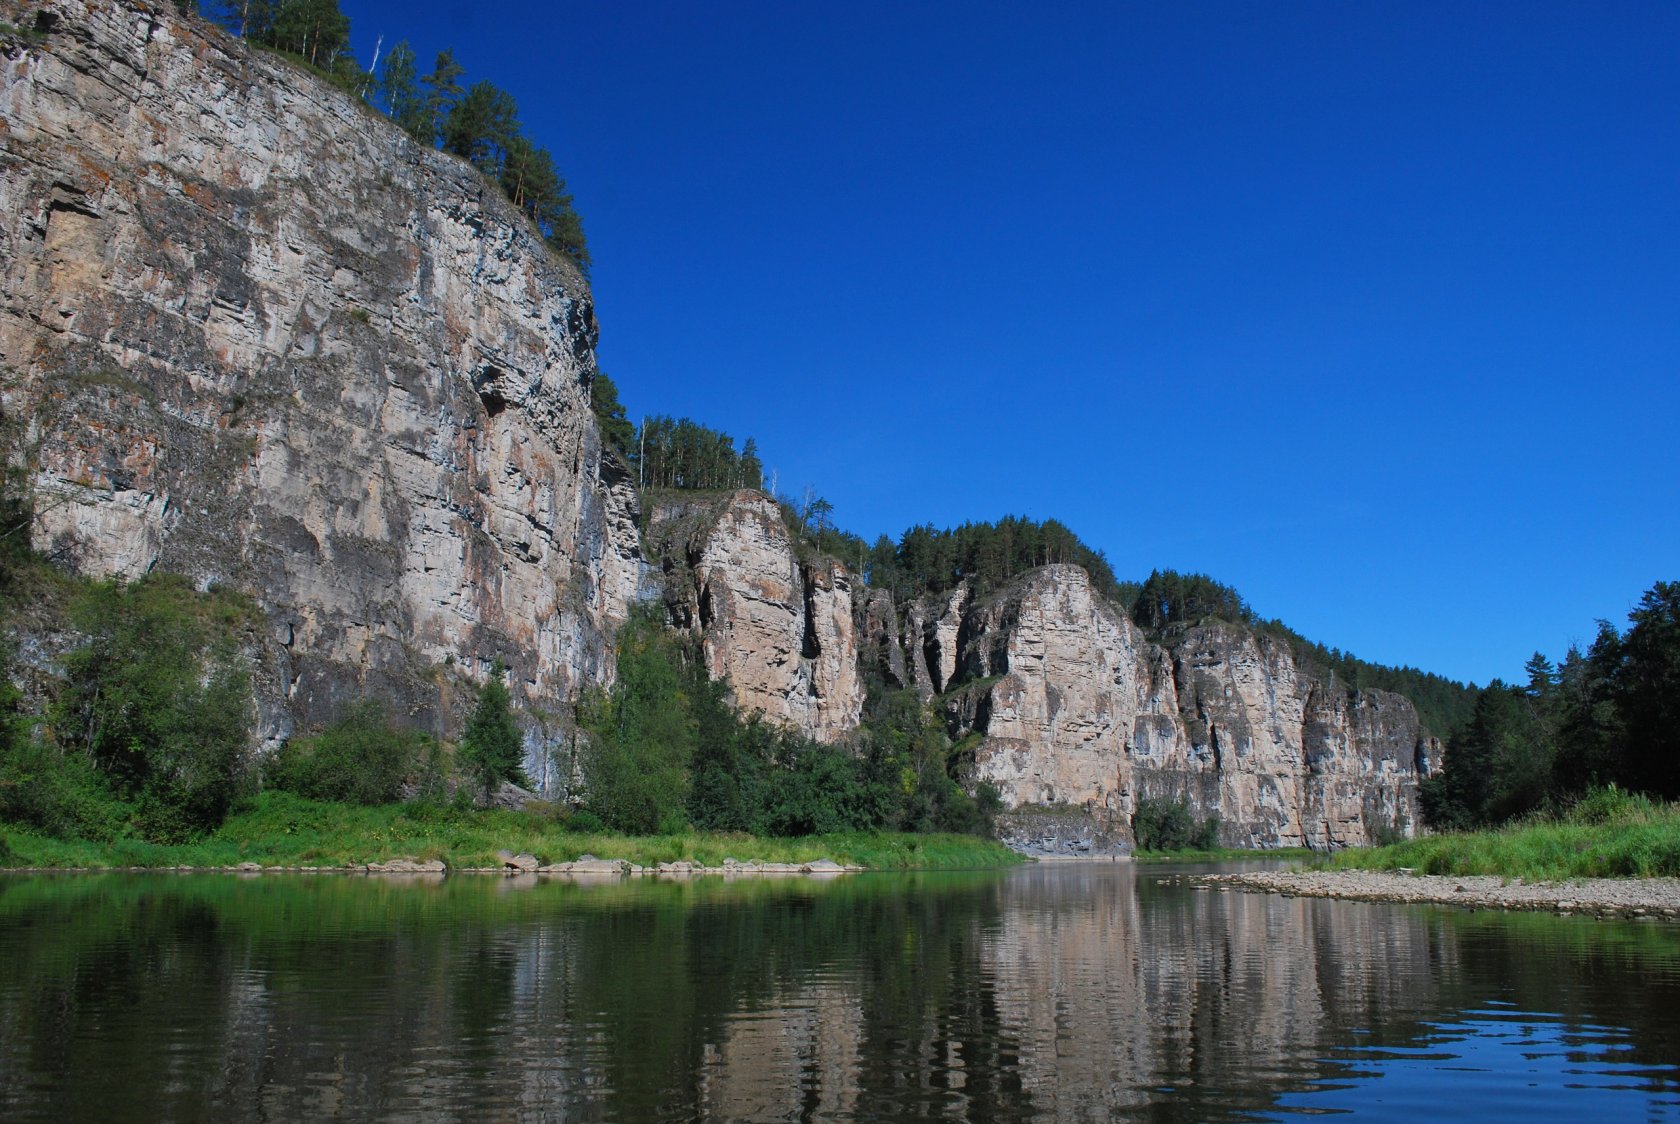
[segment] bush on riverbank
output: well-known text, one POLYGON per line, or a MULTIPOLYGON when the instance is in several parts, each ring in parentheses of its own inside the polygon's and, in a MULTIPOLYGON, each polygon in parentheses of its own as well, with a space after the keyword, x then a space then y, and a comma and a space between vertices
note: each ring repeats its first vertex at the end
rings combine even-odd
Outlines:
POLYGON ((1599 877, 1680 877, 1680 805, 1659 802, 1612 787, 1592 791, 1561 816, 1537 817, 1497 830, 1427 836, 1390 847, 1338 853, 1331 865, 1343 868, 1390 870, 1407 868, 1428 874, 1457 875, 1496 875, 1541 880, 1599 877))
POLYGON ((1195 819, 1187 801, 1145 797, 1140 800, 1131 821, 1138 851, 1161 852, 1211 851, 1217 849, 1220 823, 1217 815, 1199 821, 1195 819))
POLYGON ((799 864, 821 859, 878 869, 957 869, 1006 866, 1021 858, 1000 845, 970 836, 937 834, 849 833, 768 840, 743 834, 691 832, 638 837, 575 831, 565 821, 536 812, 463 809, 432 804, 364 806, 319 802, 285 792, 267 792, 253 799, 207 837, 193 843, 163 844, 123 837, 103 843, 54 837, 10 826, 0 838, 0 865, 15 867, 100 868, 113 867, 223 867, 251 861, 266 866, 347 867, 400 857, 441 860, 452 869, 500 866, 497 851, 528 852, 544 863, 572 861, 586 855, 625 859, 642 866, 686 860, 717 867, 725 859, 799 864))

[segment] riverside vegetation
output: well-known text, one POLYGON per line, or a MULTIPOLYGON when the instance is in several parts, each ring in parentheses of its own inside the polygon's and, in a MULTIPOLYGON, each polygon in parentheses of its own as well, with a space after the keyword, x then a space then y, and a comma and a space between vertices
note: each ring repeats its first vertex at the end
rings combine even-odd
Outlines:
MULTIPOLYGON (((0 863, 15 866, 345 865, 403 856, 461 867, 495 866, 498 850, 527 851, 550 863, 594 853, 646 864, 683 859, 714 865, 724 860, 800 863, 822 858, 871 867, 981 866, 1015 861, 1009 852, 985 840, 993 805, 968 797, 947 772, 950 743, 919 705, 884 699, 863 749, 825 746, 735 715, 683 644, 645 613, 623 631, 618 689, 585 699, 579 720, 592 735, 581 765, 590 795, 580 806, 531 803, 520 812, 480 808, 506 781, 520 782, 520 738, 499 671, 486 682, 456 744, 395 723, 377 699, 354 702, 327 730, 290 740, 259 766, 249 756, 253 720, 243 646, 261 618, 247 598, 226 589, 196 590, 182 577, 160 573, 129 584, 76 580, 22 547, 15 533, 0 541, 0 606, 9 622, 28 616, 76 639, 52 675, 22 675, 7 652, 0 668, 0 863), (22 678, 40 697, 30 700, 13 679, 22 678)), ((27 525, 11 502, 9 527, 27 525)))
POLYGON ((1536 881, 1616 877, 1680 877, 1680 806, 1611 786, 1591 791, 1568 810, 1532 814, 1503 826, 1471 832, 1444 832, 1376 849, 1341 852, 1329 864, 1340 869, 1403 870, 1446 875, 1492 875, 1536 881))

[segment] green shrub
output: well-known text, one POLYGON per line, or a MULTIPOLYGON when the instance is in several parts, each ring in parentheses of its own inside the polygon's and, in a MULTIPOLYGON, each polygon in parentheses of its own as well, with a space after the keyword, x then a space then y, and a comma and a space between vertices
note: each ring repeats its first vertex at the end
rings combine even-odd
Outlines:
POLYGON ((122 834, 132 809, 114 795, 104 778, 82 754, 62 754, 55 746, 23 736, 13 738, 0 749, 0 820, 33 827, 48 835, 60 838, 80 837, 103 842, 122 834))
POLYGON ((568 831, 581 834, 603 834, 606 830, 606 826, 599 816, 587 809, 578 809, 569 816, 561 820, 561 826, 568 831))
POLYGON ((1566 821, 1587 826, 1638 822, 1653 815, 1657 809, 1649 798, 1641 794, 1631 793, 1613 785, 1589 790, 1566 814, 1566 821))
POLYGON ((64 658, 65 686, 52 712, 52 724, 67 754, 82 753, 105 774, 117 797, 136 803, 138 827, 151 839, 173 842, 213 828, 223 820, 243 785, 252 724, 250 691, 239 641, 257 617, 248 600, 225 590, 197 593, 183 576, 157 574, 126 585, 117 581, 94 584, 82 593, 72 608, 72 619, 86 641, 64 658))
POLYGON ((1216 815, 1201 821, 1194 820, 1188 801, 1145 797, 1140 800, 1132 818, 1135 849, 1144 851, 1212 850, 1218 846, 1220 822, 1216 815))
POLYGON ((317 800, 366 805, 390 804, 400 798, 404 784, 422 768, 422 762, 435 745, 424 732, 394 727, 383 703, 365 699, 349 708, 342 719, 317 736, 289 740, 263 770, 268 785, 317 800))

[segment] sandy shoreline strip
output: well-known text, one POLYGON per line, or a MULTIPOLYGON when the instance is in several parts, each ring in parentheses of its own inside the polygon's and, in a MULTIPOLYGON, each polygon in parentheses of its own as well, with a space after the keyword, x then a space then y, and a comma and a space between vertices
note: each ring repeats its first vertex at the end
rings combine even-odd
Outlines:
POLYGON ((1197 876, 1198 883, 1289 895, 1386 902, 1446 904, 1465 907, 1576 913, 1601 917, 1680 921, 1680 879, 1586 879, 1563 882, 1534 882, 1490 876, 1437 876, 1381 871, 1334 870, 1330 871, 1259 871, 1197 876))

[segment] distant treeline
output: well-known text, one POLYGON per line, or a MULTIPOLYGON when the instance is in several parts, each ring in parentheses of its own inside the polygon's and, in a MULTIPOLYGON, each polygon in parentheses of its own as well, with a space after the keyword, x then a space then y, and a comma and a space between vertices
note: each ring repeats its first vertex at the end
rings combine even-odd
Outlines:
MULTIPOLYGON (((803 497, 778 496, 787 526, 806 548, 835 556, 854 569, 870 587, 889 590, 900 604, 930 593, 943 593, 965 582, 981 597, 1040 565, 1070 563, 1086 569, 1097 592, 1127 614, 1152 639, 1160 641, 1210 618, 1232 622, 1288 643, 1303 671, 1356 690, 1381 688, 1411 699, 1427 732, 1444 738, 1470 719, 1478 693, 1472 686, 1413 668, 1375 664, 1305 638, 1279 620, 1262 618, 1235 589, 1203 574, 1155 570, 1142 582, 1117 580, 1107 557, 1058 520, 1008 516, 994 522, 969 522, 950 530, 925 524, 909 528, 896 541, 883 534, 872 544, 834 525, 833 503, 807 489, 803 497)), ((755 442, 749 437, 738 454, 732 436, 685 418, 651 417, 639 431, 627 418, 611 378, 598 373, 593 386, 593 407, 605 441, 624 456, 647 487, 689 489, 763 488, 763 469, 755 442)))
POLYGON ((1279 620, 1260 617, 1236 590, 1205 575, 1157 570, 1125 600, 1125 588, 1119 603, 1128 610, 1134 622, 1157 640, 1209 618, 1234 622, 1288 643, 1301 669, 1325 681, 1331 678, 1354 690, 1379 689, 1406 695, 1413 703, 1426 730, 1443 738, 1469 720, 1477 696, 1473 686, 1410 667, 1394 667, 1371 663, 1346 652, 1309 640, 1279 620))
POLYGON ((1477 695, 1470 721, 1449 740, 1442 774, 1426 783, 1422 792, 1425 815, 1438 828, 1475 828, 1501 823, 1536 811, 1559 809, 1596 787, 1611 785, 1668 800, 1680 799, 1680 582, 1656 582, 1629 615, 1630 628, 1624 633, 1607 621, 1599 621, 1598 635, 1585 653, 1573 645, 1558 665, 1537 651, 1526 666, 1527 683, 1517 685, 1495 681, 1477 695))
MULTIPOLYGON (((525 136, 514 97, 489 81, 479 81, 463 88, 464 69, 448 49, 437 54, 431 72, 420 76, 416 55, 406 40, 396 43, 379 62, 378 74, 363 70, 350 52, 350 22, 334 0, 224 0, 215 16, 222 25, 252 42, 292 56, 383 111, 416 140, 468 160, 533 222, 551 247, 585 270, 590 261, 579 215, 549 152, 525 136)), ((181 0, 177 7, 190 10, 191 0, 181 0)))
POLYGON ((640 428, 629 421, 613 381, 603 372, 597 372, 591 387, 592 406, 606 444, 617 451, 632 468, 641 487, 663 489, 716 490, 763 487, 763 467, 758 456, 756 442, 749 436, 737 451, 733 436, 689 419, 657 415, 645 418, 640 428))
POLYGON ((1040 522, 1021 516, 1008 516, 996 522, 969 522, 949 531, 922 524, 906 530, 896 543, 882 535, 868 553, 866 576, 870 585, 890 590, 898 600, 909 599, 925 593, 947 591, 966 581, 981 595, 1034 567, 1058 563, 1071 563, 1085 568, 1098 591, 1112 600, 1120 600, 1125 594, 1103 553, 1086 545, 1073 531, 1053 518, 1040 522))

